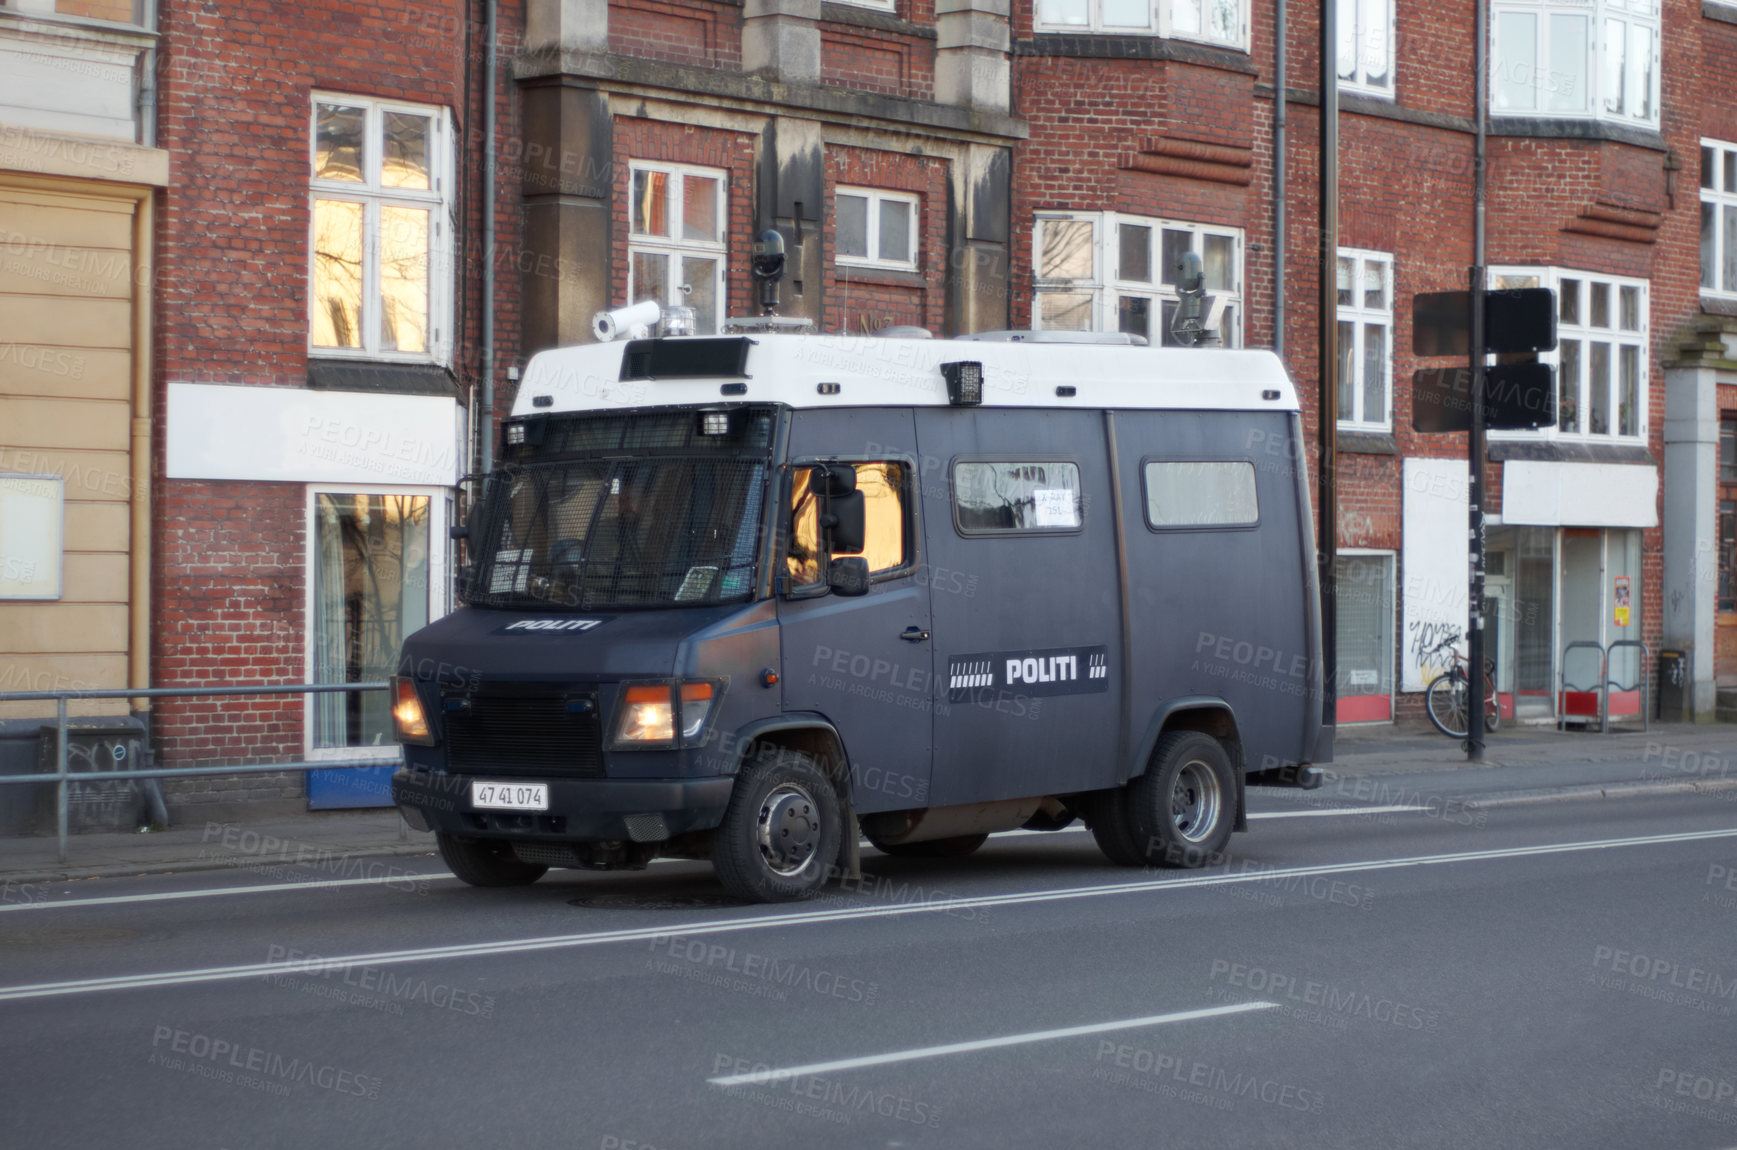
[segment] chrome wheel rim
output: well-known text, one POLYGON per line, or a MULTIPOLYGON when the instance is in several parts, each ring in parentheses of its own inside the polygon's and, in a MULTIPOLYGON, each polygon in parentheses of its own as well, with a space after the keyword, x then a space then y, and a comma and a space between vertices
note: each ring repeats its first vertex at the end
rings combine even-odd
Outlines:
POLYGON ((770 791, 761 804, 757 821, 757 841, 762 860, 771 872, 781 877, 791 877, 803 871, 814 858, 820 846, 821 832, 818 804, 806 789, 795 783, 781 783, 770 791))
POLYGON ((1172 816, 1176 831, 1185 841, 1197 843, 1206 840, 1217 826, 1222 802, 1222 793, 1217 775, 1208 764, 1199 759, 1184 763, 1177 774, 1172 796, 1172 816))

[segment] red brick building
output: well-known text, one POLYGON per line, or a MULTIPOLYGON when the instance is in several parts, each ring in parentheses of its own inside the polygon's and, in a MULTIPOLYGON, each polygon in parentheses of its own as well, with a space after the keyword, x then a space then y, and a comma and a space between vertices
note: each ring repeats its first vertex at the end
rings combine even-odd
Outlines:
MULTIPOLYGON (((1199 256, 1226 346, 1278 347, 1304 389, 1312 442, 1318 323, 1316 12, 1293 5, 1281 54, 1272 0, 538 0, 498 4, 495 163, 483 125, 486 4, 402 1, 381 6, 241 4, 216 12, 164 0, 159 135, 172 167, 158 206, 156 672, 160 684, 360 679, 386 674, 397 636, 450 605, 449 486, 480 457, 482 323, 492 307, 498 404, 511 397, 507 370, 543 347, 588 340, 594 312, 645 299, 694 308, 702 331, 758 309, 747 259, 757 233, 777 228, 791 255, 782 309, 835 331, 917 325, 945 334, 1014 327, 1116 330, 1167 340, 1181 254, 1199 256), (484 298, 484 178, 496 175, 496 298, 484 298)), ((1718 0, 1492 0, 1486 255, 1493 286, 1549 286, 1559 294, 1558 425, 1492 436, 1487 464, 1492 652, 1509 709, 1548 720, 1559 681, 1594 683, 1599 658, 1568 643, 1665 642, 1690 651, 1700 710, 1711 710, 1715 621, 1737 637, 1737 430, 1720 468, 1719 410, 1737 411, 1737 356, 1725 343, 1736 308, 1736 113, 1713 96, 1737 66, 1737 11, 1718 0)), ((1465 437, 1412 432, 1412 298, 1461 286, 1473 258, 1474 6, 1403 0, 1341 2, 1338 282, 1339 718, 1366 722, 1411 712, 1465 626, 1465 437)), ((161 707, 155 743, 171 760, 390 753, 374 703, 266 701, 161 707)), ((1615 647, 1609 678, 1625 686, 1647 673, 1637 648, 1615 647)), ((298 774, 239 788, 250 797, 300 798, 298 774)))

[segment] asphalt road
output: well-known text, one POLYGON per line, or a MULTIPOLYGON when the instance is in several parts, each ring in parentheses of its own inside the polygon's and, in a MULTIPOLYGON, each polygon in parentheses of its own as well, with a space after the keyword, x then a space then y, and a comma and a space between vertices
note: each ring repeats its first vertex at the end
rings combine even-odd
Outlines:
POLYGON ((633 876, 556 872, 526 890, 474 891, 422 858, 296 861, 293 846, 261 854, 257 870, 59 884, 0 894, 0 1145, 11 1147, 561 1147, 630 1150, 782 1145, 871 1147, 1726 1147, 1737 1143, 1737 791, 1476 809, 1423 791, 1369 808, 1346 796, 1262 791, 1226 865, 1196 873, 1112 869, 1082 832, 1001 836, 969 860, 918 863, 865 852, 866 880, 796 907, 743 906, 724 900, 703 864, 667 863, 633 876))

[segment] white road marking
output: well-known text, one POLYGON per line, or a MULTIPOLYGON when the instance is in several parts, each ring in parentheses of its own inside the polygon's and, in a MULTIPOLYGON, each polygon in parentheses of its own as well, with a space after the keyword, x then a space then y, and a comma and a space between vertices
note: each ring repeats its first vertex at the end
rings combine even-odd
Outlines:
POLYGON ((320 973, 362 966, 526 953, 693 935, 710 935, 991 907, 1017 906, 1197 887, 1223 886, 1449 864, 1737 838, 1737 828, 1588 841, 1231 873, 1197 873, 1170 878, 1067 888, 798 913, 765 914, 747 918, 693 922, 672 922, 661 926, 359 954, 308 961, 285 961, 0 987, 0 1001, 47 998, 109 990, 213 983, 289 973, 320 973))
POLYGON ((773 1082, 794 1078, 1039 1042, 1237 1014, 1278 1007, 1276 1002, 1254 1001, 1245 1003, 1012 1035, 776 1069, 768 1069, 742 1074, 710 1078, 709 1083, 725 1087, 773 1082))
POLYGON ((96 897, 83 899, 18 903, 0 906, 0 913, 23 911, 140 903, 232 895, 400 883, 411 885, 421 881, 450 879, 454 877, 450 872, 435 871, 427 873, 408 872, 399 875, 365 878, 313 881, 293 883, 274 883, 184 891, 96 897))
MULTIPOLYGON (((447 871, 408 872, 380 877, 250 885, 245 886, 51 901, 47 900, 0 905, 0 913, 142 903, 246 894, 273 893, 305 890, 400 883, 410 885, 427 881, 445 881, 455 877, 447 871)), ((1341 808, 1280 812, 1250 812, 1250 820, 1262 819, 1391 813, 1425 810, 1422 806, 1393 805, 1356 808, 1341 808)), ((1017 830, 996 833, 991 838, 1086 833, 1088 829, 1082 826, 1055 831, 1017 830)), ((672 863, 692 860, 659 858, 652 863, 672 863)))

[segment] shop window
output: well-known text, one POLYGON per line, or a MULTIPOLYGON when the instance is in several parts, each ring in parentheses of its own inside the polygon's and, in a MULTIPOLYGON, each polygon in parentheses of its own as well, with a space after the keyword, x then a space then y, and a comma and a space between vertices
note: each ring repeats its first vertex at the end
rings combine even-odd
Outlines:
MULTIPOLYGON (((397 672, 401 643, 444 608, 444 555, 434 553, 439 536, 433 521, 444 505, 432 494, 316 492, 312 497, 310 596, 311 683, 378 682, 397 672)), ((311 696, 310 757, 355 757, 359 748, 376 748, 382 757, 396 754, 386 692, 348 692, 311 696)))
POLYGON ((1390 553, 1341 553, 1337 560, 1336 634, 1337 638, 1336 697, 1339 722, 1391 720, 1394 679, 1395 637, 1394 556, 1390 553))
POLYGON ((1657 0, 1498 0, 1492 9, 1491 103, 1494 114, 1595 118, 1656 128, 1659 121, 1659 10, 1657 0))
POLYGON ((726 259, 725 239, 727 173, 721 170, 634 162, 630 167, 629 246, 629 303, 651 300, 664 306, 693 308, 697 333, 716 333, 722 321, 726 259))
POLYGON ((1221 347, 1240 347, 1242 313, 1241 292, 1242 234, 1239 230, 1115 213, 1040 214, 1034 225, 1034 263, 1036 283, 1032 321, 1037 330, 1119 331, 1142 337, 1152 344, 1178 345, 1172 326, 1180 300, 1177 282, 1181 257, 1188 252, 1200 257, 1206 293, 1225 302, 1217 333, 1221 347))
POLYGON ((310 350, 317 355, 444 363, 450 361, 453 215, 447 116, 443 109, 344 96, 315 96, 311 145, 310 350))

